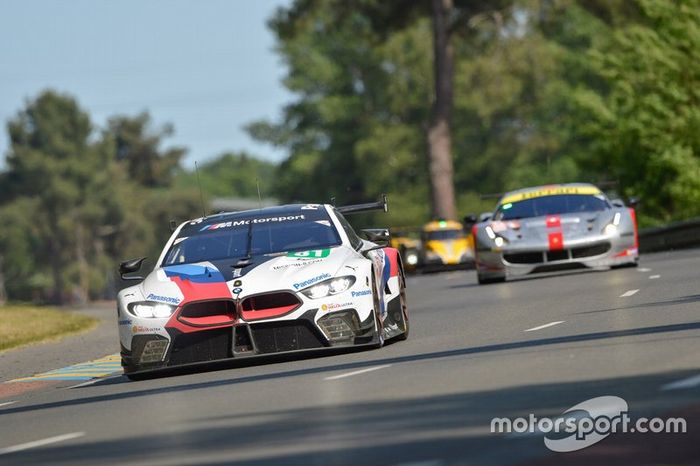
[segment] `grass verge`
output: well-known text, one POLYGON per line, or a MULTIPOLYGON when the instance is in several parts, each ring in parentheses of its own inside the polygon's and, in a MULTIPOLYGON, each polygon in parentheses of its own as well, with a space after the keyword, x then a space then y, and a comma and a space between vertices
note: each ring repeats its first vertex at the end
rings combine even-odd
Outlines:
POLYGON ((98 321, 94 318, 75 313, 58 310, 54 308, 23 305, 5 305, 0 308, 0 351, 31 343, 40 342, 87 330, 94 327, 98 321))

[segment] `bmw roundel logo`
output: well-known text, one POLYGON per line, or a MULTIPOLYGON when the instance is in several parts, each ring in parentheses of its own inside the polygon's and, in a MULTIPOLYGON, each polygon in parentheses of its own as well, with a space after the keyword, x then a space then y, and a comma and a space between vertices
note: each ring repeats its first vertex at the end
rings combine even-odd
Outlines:
POLYGON ((242 288, 237 287, 232 290, 234 294, 240 294, 242 292, 242 288))

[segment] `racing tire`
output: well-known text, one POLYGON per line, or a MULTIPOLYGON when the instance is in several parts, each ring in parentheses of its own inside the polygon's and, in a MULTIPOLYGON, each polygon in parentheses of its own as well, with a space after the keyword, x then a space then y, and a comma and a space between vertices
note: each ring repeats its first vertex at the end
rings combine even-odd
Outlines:
POLYGON ((613 266, 610 268, 613 269, 634 268, 638 267, 639 264, 637 260, 630 262, 613 266))
POLYGON ((381 313, 381 309, 379 299, 379 293, 376 285, 376 281, 374 271, 372 271, 372 282, 373 304, 373 310, 375 321, 376 340, 374 347, 376 348, 380 348, 384 346, 385 341, 384 337, 383 324, 380 313, 381 313))
POLYGON ((478 285, 494 284, 497 283, 502 283, 506 281, 506 276, 486 277, 478 273, 477 274, 478 285))
POLYGON ((404 332, 394 338, 397 341, 403 341, 408 339, 410 327, 408 312, 407 303, 405 292, 405 278, 402 272, 400 276, 399 296, 403 323, 404 328, 404 332))

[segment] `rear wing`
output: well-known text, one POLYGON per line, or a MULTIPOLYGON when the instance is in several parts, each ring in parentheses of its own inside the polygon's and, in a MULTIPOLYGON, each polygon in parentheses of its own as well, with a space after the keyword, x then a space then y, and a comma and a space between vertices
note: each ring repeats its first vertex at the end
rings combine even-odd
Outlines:
POLYGON ((388 212, 388 203, 386 194, 382 194, 379 201, 370 203, 358 204, 343 206, 336 207, 337 211, 345 215, 365 212, 372 211, 380 211, 388 212))

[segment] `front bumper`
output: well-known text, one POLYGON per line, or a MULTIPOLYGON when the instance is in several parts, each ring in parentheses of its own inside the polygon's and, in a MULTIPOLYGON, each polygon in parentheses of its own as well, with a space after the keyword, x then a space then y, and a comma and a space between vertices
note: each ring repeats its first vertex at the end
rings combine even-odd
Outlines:
POLYGON ((353 332, 355 336, 340 340, 332 340, 326 336, 314 319, 319 309, 312 309, 295 319, 258 322, 249 322, 239 321, 232 325, 196 331, 187 333, 171 327, 166 328, 168 337, 154 333, 133 336, 130 351, 122 346, 121 357, 125 373, 129 374, 199 364, 269 355, 275 355, 324 350, 343 347, 370 345, 376 343, 375 323, 373 314, 360 323, 356 309, 346 309, 325 315, 343 314, 355 316, 353 332))
POLYGON ((486 277, 522 276, 533 273, 554 271, 579 268, 598 268, 613 267, 633 263, 638 260, 638 251, 634 242, 634 238, 618 237, 599 239, 595 241, 578 241, 566 244, 562 249, 552 250, 546 247, 534 248, 518 248, 508 247, 478 250, 476 267, 481 276, 486 277))

